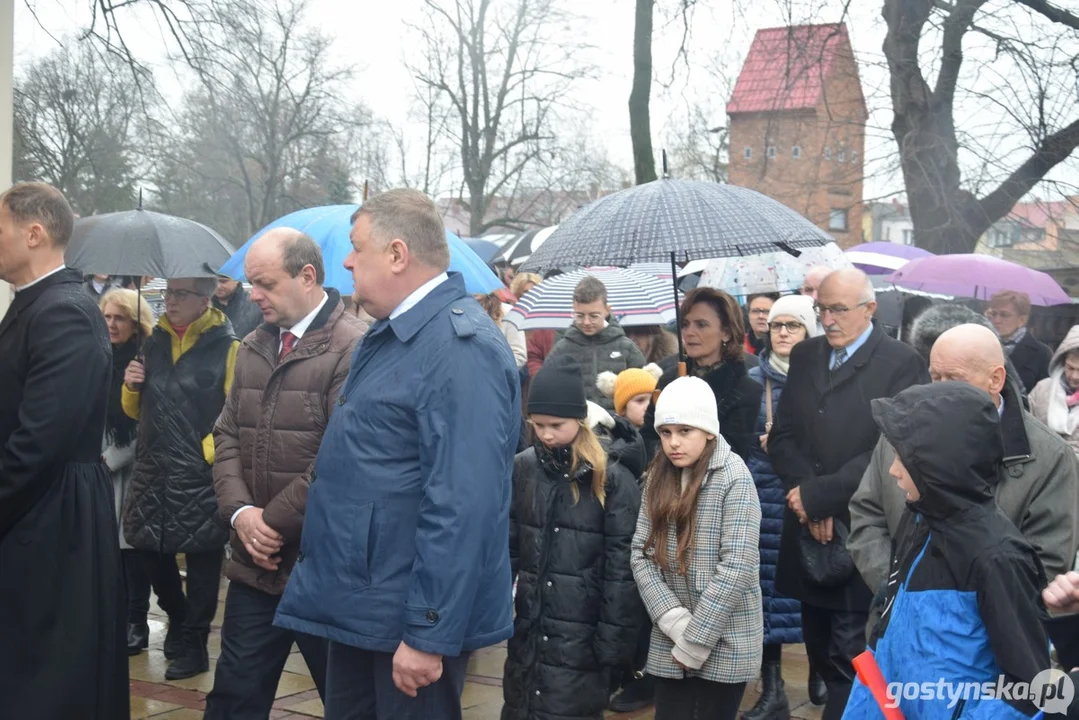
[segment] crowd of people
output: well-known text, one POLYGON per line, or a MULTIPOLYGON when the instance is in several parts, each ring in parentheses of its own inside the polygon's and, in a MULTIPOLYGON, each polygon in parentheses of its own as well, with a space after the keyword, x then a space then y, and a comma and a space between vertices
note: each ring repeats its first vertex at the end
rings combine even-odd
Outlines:
MULTIPOLYGON (((244 257, 248 290, 232 278, 169 278, 159 318, 139 295, 146 278, 85 277, 62 260, 75 220, 64 196, 47 185, 22 182, 0 196, 0 276, 17 291, 0 334, 0 717, 128 718, 127 657, 148 648, 151 591, 167 617, 165 679, 178 680, 209 672, 208 642, 223 570, 229 581, 208 718, 267 719, 292 645, 298 645, 331 720, 458 718, 470 653, 508 640, 503 686, 505 720, 586 720, 654 705, 656 719, 789 719, 782 646, 805 643, 810 698, 826 720, 880 717, 879 700, 856 675, 853 659, 868 649, 888 683, 1027 683, 1051 667, 1050 640, 1065 671, 1079 666, 1079 458, 1079 326, 1052 352, 1029 331, 1030 299, 1015 291, 995 294, 983 315, 957 303, 932 303, 913 322, 901 343, 879 327, 874 286, 861 271, 810 268, 799 292, 736 298, 719 288, 697 287, 683 296, 680 327, 623 327, 601 281, 588 276, 575 288, 571 328, 522 332, 505 320, 505 296, 470 296, 450 265, 443 222, 432 200, 412 190, 391 190, 367 200, 351 220, 352 298, 329 287, 319 246, 299 231, 280 227, 261 236, 244 257), (739 714, 746 686, 760 678, 760 699, 739 714)), ((1033 696, 998 697, 897 699, 906 717, 1032 717, 1039 709, 1033 696)), ((545 278, 498 268, 510 294, 519 299, 545 278)))

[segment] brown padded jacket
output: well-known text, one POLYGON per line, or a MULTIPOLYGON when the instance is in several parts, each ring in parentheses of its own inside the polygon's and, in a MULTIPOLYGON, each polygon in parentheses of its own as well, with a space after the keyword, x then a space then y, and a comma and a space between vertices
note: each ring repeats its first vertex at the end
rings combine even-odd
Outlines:
POLYGON ((368 326, 344 310, 338 291, 327 289, 328 300, 291 352, 278 364, 279 328, 265 323, 244 339, 237 354, 233 384, 214 431, 215 448, 214 485, 221 517, 228 523, 236 511, 247 504, 263 509, 263 521, 283 535, 285 542, 277 572, 257 567, 233 529, 231 536, 232 557, 227 567, 227 577, 269 594, 281 595, 298 554, 311 471, 330 415, 349 371, 352 353, 368 326))

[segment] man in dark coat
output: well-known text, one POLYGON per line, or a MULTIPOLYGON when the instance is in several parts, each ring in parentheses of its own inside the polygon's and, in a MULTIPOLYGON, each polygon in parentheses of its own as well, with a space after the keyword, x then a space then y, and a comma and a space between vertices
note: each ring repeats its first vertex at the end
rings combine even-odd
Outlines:
POLYGON ((240 282, 226 276, 219 275, 217 287, 212 300, 212 306, 223 312, 230 321, 237 338, 242 339, 262 324, 263 316, 258 306, 250 299, 249 295, 240 282))
POLYGON ((55 188, 39 183, 19 183, 0 197, 0 279, 14 284, 17 293, 0 326, 0 716, 8 718, 116 720, 129 718, 128 682, 122 576, 111 481, 100 456, 111 373, 111 349, 103 317, 83 287, 81 273, 63 266, 64 251, 75 221, 69 204, 55 188))
POLYGON ((1031 309, 1031 303, 1028 294, 1014 291, 1003 291, 993 295, 986 313, 1000 337, 1006 351, 1022 382, 1025 392, 1029 393, 1037 383, 1048 376, 1048 368, 1052 355, 1052 350, 1034 337, 1030 332, 1027 326, 1031 309))
POLYGON ((353 314, 346 313, 337 290, 324 290, 325 272, 321 251, 311 238, 290 228, 277 228, 259 237, 245 257, 245 271, 253 287, 252 295, 267 321, 246 339, 237 355, 234 383, 215 429, 214 485, 221 517, 233 527, 231 557, 227 570, 229 585, 213 690, 207 698, 205 720, 263 720, 269 716, 280 677, 295 640, 321 695, 325 689, 326 641, 274 627, 273 618, 298 553, 313 462, 340 389, 348 374, 352 352, 367 326, 353 314))
POLYGON ((788 490, 788 510, 784 519, 775 589, 802 602, 803 635, 810 663, 825 681, 829 696, 822 716, 824 720, 840 719, 854 679, 852 659, 864 649, 866 623, 872 595, 856 571, 838 585, 822 586, 812 581, 804 569, 799 542, 834 542, 838 523, 849 529, 848 502, 861 481, 880 433, 871 416, 870 399, 892 396, 911 385, 929 382, 924 363, 912 348, 888 337, 872 320, 876 305, 873 285, 862 271, 847 269, 831 273, 818 288, 817 309, 826 335, 801 342, 792 351, 787 381, 767 445, 774 469, 788 490), (807 529, 813 538, 800 539, 807 529))

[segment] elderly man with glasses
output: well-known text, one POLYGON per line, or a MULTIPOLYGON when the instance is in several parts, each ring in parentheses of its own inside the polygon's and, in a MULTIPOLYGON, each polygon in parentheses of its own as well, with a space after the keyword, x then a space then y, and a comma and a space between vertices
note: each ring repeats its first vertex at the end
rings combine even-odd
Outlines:
POLYGON ((169 629, 163 649, 170 662, 164 677, 169 680, 184 679, 208 671, 207 637, 216 611, 224 545, 229 539, 228 527, 219 516, 213 478, 214 446, 212 431, 230 390, 239 342, 227 317, 210 303, 218 283, 214 277, 169 279, 165 293, 165 311, 139 357, 128 366, 121 398, 124 413, 139 421, 135 467, 123 510, 123 536, 137 553, 135 573, 129 572, 129 653, 146 646, 148 631, 146 623, 151 578, 164 581, 163 575, 176 573, 175 554, 185 553, 187 568, 186 601, 182 607, 169 608, 169 629), (141 575, 142 582, 131 582, 131 577, 141 575))
MULTIPOLYGON (((801 601, 803 636, 811 665, 826 682, 828 698, 821 718, 833 720, 842 716, 853 681, 852 659, 865 649, 865 630, 872 594, 846 557, 847 572, 822 577, 810 560, 820 555, 818 546, 845 542, 850 522, 848 503, 861 481, 880 433, 872 419, 870 400, 891 396, 912 385, 929 381, 923 361, 913 349, 887 336, 873 321, 876 304, 873 287, 865 274, 853 268, 831 272, 820 285, 815 307, 825 334, 804 341, 792 348, 787 381, 768 440, 768 456, 787 493, 788 509, 785 514, 776 577, 776 591, 801 601)), ((847 552, 842 545, 832 549, 832 559, 847 552)))

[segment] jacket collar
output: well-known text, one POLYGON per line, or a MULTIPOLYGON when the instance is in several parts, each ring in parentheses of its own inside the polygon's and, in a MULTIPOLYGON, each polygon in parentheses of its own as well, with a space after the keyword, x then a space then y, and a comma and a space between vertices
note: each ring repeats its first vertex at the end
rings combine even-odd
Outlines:
POLYGON ((830 391, 849 380, 863 367, 867 365, 876 349, 882 341, 884 333, 875 318, 872 322, 872 330, 868 338, 856 352, 845 360, 835 372, 830 371, 830 360, 833 349, 824 337, 819 344, 817 350, 818 356, 817 371, 813 377, 821 393, 830 391))
MULTIPOLYGON (((65 268, 46 277, 29 287, 16 293, 7 312, 0 321, 0 335, 13 324, 19 312, 28 307, 48 289, 61 284, 68 283, 83 284, 83 278, 80 272, 71 268, 65 268)), ((7 292, 6 288, 2 291, 7 292)))
POLYGON ((162 314, 158 322, 158 328, 168 336, 173 344, 179 344, 181 356, 195 346, 199 339, 213 329, 224 326, 228 321, 224 313, 211 305, 207 310, 188 327, 181 339, 172 327, 166 315, 162 314))
POLYGON ((464 279, 460 273, 450 272, 447 280, 441 283, 409 310, 392 320, 380 320, 372 330, 373 335, 387 324, 401 342, 408 342, 436 315, 449 304, 466 296, 464 279))
POLYGON ((716 437, 716 448, 709 462, 705 478, 702 482, 702 487, 709 481, 714 473, 721 470, 726 464, 732 453, 731 447, 721 435, 716 437))
POLYGON ((1025 411, 1012 383, 1006 382, 1002 394, 1004 405, 1000 420, 1000 425, 1003 441, 1003 464, 1007 467, 1033 461, 1034 459, 1024 420, 1025 411))
MULTIPOLYGON (((328 299, 313 320, 294 350, 286 357, 285 362, 316 354, 318 346, 332 335, 334 325, 344 311, 339 292, 332 288, 324 288, 328 299)), ((246 346, 263 356, 274 366, 277 362, 281 331, 278 326, 268 323, 263 323, 249 339, 245 340, 246 346)))

